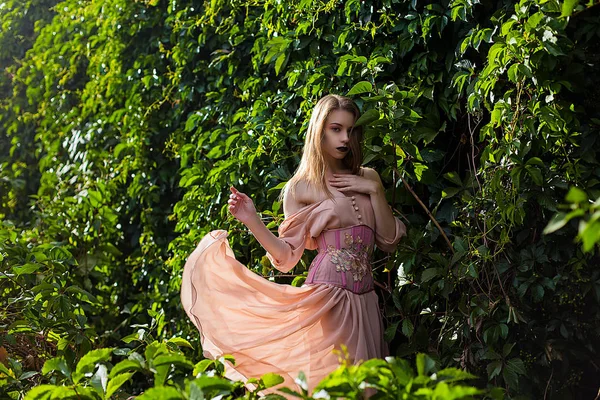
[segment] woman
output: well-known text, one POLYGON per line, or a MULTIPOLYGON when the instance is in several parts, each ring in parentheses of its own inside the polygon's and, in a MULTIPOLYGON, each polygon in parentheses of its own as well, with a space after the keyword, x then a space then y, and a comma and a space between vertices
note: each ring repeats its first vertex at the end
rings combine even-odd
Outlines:
POLYGON ((271 282, 249 270, 235 259, 226 239, 227 231, 219 230, 208 233, 187 260, 183 274, 181 297, 185 311, 199 330, 205 357, 214 359, 223 354, 232 354, 236 360, 235 367, 227 363, 227 377, 245 382, 250 377, 258 377, 269 371, 285 377, 283 384, 263 392, 268 393, 283 385, 298 390, 294 382, 301 370, 306 375, 309 392, 339 365, 338 352, 342 344, 346 345, 352 362, 383 357, 389 353, 383 337, 383 325, 374 288, 370 260, 374 245, 385 251, 392 252, 407 228, 392 212, 385 198, 383 187, 377 171, 360 167, 362 130, 353 127, 360 114, 351 99, 335 95, 327 95, 318 102, 311 116, 300 166, 282 192, 285 220, 279 228, 277 237, 262 223, 249 196, 232 187, 228 208, 232 215, 247 226, 267 252, 267 256, 275 268, 283 272, 291 270, 300 259, 305 249, 319 249, 310 266, 307 279, 301 288, 271 282))

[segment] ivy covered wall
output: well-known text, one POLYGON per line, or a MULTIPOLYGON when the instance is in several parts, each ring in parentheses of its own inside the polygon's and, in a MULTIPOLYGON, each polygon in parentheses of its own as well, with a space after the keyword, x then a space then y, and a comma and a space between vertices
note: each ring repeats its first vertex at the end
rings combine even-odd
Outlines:
MULTIPOLYGON (((600 336, 600 167, 599 163, 600 87, 599 61, 600 13, 595 0, 447 1, 389 0, 309 1, 251 0, 235 1, 112 0, 8 1, 0 3, 0 216, 0 293, 0 346, 6 350, 7 368, 35 373, 5 384, 11 394, 50 380, 61 361, 73 368, 89 350, 129 345, 131 349, 158 341, 185 337, 193 347, 185 356, 199 361, 198 336, 178 305, 182 265, 203 234, 214 228, 228 229, 235 255, 250 268, 278 282, 301 285, 311 256, 308 252, 291 277, 276 274, 253 236, 226 214, 227 193, 231 183, 250 195, 273 231, 284 218, 277 195, 298 164, 311 108, 326 93, 349 94, 360 106, 366 128, 364 164, 378 170, 388 190, 388 200, 410 229, 395 255, 377 254, 375 268, 392 354, 409 360, 424 352, 440 366, 460 367, 479 377, 478 386, 502 386, 509 398, 592 398, 598 391, 600 336), (40 370, 47 359, 59 360, 55 369, 40 370)), ((138 381, 120 389, 138 394, 147 387, 138 381)))

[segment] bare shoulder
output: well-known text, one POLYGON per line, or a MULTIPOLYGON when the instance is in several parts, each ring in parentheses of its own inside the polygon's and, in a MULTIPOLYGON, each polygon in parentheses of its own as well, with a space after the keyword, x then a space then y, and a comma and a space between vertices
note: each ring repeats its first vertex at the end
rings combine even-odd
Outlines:
POLYGON ((294 214, 302 208, 307 204, 303 198, 303 193, 306 193, 306 183, 301 181, 296 183, 295 189, 293 192, 287 188, 284 193, 283 201, 283 205, 284 215, 286 218, 290 215, 294 214))
POLYGON ((368 179, 381 183, 381 179, 377 171, 372 168, 365 167, 361 167, 362 176, 368 179))

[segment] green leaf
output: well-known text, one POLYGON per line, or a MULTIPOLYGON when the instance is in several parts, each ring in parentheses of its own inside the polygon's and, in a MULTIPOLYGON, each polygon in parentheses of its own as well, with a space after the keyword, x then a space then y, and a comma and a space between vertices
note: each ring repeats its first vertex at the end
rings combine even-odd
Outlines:
POLYGON ((576 187, 571 187, 566 197, 566 201, 570 202, 571 203, 577 203, 575 204, 585 203, 588 201, 588 197, 586 193, 582 190, 576 187))
POLYGON ((142 366, 141 365, 138 361, 126 359, 127 360, 123 360, 118 363, 111 369, 109 377, 112 378, 117 375, 127 371, 136 370, 142 370, 142 366))
MULTIPOLYGON (((37 251, 33 251, 32 254, 37 262, 43 262, 47 260, 48 260, 48 258, 44 253, 37 251)), ((2 259, 3 258, 0 258, 0 262, 2 259)))
POLYGON ((205 398, 204 392, 193 382, 191 382, 189 388, 189 395, 188 400, 204 400, 205 398))
POLYGON ((549 234, 554 232, 560 229, 565 226, 568 221, 565 217, 566 217, 566 213, 562 212, 557 212, 552 218, 544 229, 543 232, 545 234, 549 234))
POLYGON ((428 166, 423 163, 413 161, 413 166, 415 175, 418 181, 421 181, 423 178, 423 173, 429 169, 428 166))
POLYGON ((92 207, 96 208, 102 205, 102 199, 103 201, 102 195, 100 192, 93 190, 88 190, 87 194, 87 198, 92 206, 92 207))
POLYGON ((384 334, 384 338, 387 342, 391 342, 394 338, 398 328, 400 321, 396 321, 388 326, 384 334))
MULTIPOLYGON (((3 379, 7 378, 10 380, 17 380, 12 375, 11 371, 1 362, 0 363, 0 373, 4 374, 6 376, 4 377, 0 376, 3 379)), ((21 379, 23 379, 22 377, 21 375, 21 379)))
POLYGON ((451 182, 457 185, 462 186, 462 182, 459 175, 456 172, 452 171, 453 172, 449 172, 443 175, 444 177, 445 178, 451 182))
POLYGON ((536 28, 539 24, 544 18, 545 17, 544 13, 540 12, 538 12, 529 17, 529 18, 527 22, 528 26, 529 24, 531 28, 536 28))
POLYGON ((512 350, 515 345, 515 343, 506 343, 503 347, 503 351, 502 353, 504 358, 508 357, 512 350))
POLYGON ((565 53, 563 52, 561 48, 549 41, 544 41, 543 44, 547 51, 552 55, 556 57, 561 56, 565 56, 565 53))
POLYGON ((532 178, 535 184, 539 186, 543 186, 543 179, 541 171, 536 167, 529 165, 525 167, 527 171, 532 178))
POLYGON ((403 320, 402 325, 402 332, 406 337, 410 339, 412 336, 414 332, 414 327, 412 322, 407 318, 403 320))
POLYGON ((518 70, 521 75, 527 77, 527 78, 531 78, 532 76, 532 71, 530 67, 524 64, 518 64, 518 70))
POLYGON ((540 285, 536 284, 531 286, 531 291, 533 300, 537 303, 543 299, 545 293, 544 288, 540 285))
POLYGON ((275 373, 267 373, 263 375, 262 374, 261 378, 265 387, 265 388, 269 388, 284 382, 284 378, 281 376, 275 373))
POLYGON ((78 293, 86 297, 91 303, 95 303, 95 304, 99 303, 98 299, 93 295, 87 291, 78 286, 74 285, 68 287, 65 291, 69 293, 78 293))
POLYGON ((214 360, 208 359, 204 359, 199 362, 194 366, 193 373, 194 376, 198 375, 199 373, 203 373, 209 366, 214 365, 214 360))
POLYGON ((499 375, 502 369, 502 361, 500 360, 496 360, 487 365, 488 380, 489 379, 490 380, 499 375))
POLYGON ((394 357, 385 358, 387 359, 389 366, 389 368, 393 371, 395 378, 400 385, 406 386, 413 379, 414 375, 414 371, 408 361, 406 360, 394 357))
POLYGON ((567 17, 572 15, 574 9, 580 1, 576 0, 564 0, 563 5, 562 3, 561 17, 567 17))
POLYGON ((275 67, 276 75, 279 75, 281 69, 285 62, 287 57, 285 53, 281 53, 276 60, 275 67))
POLYGON ((49 398, 48 395, 52 393, 59 386, 45 384, 45 385, 36 386, 30 390, 24 398, 24 400, 36 400, 49 398))
POLYGON ((515 388, 518 384, 518 376, 526 373, 522 360, 517 358, 512 358, 514 359, 509 360, 506 365, 502 372, 503 377, 509 386, 515 388))
POLYGON ((462 190, 461 188, 449 187, 447 187, 442 190, 442 198, 450 198, 454 196, 462 190))
POLYGON ((111 379, 110 380, 107 386, 105 398, 110 398, 114 392, 115 393, 122 385, 122 384, 129 380, 135 373, 135 372, 131 373, 128 373, 117 375, 111 379))
POLYGON ((94 374, 90 380, 91 386, 99 393, 105 394, 108 380, 108 375, 107 368, 104 364, 100 364, 97 370, 94 374))
POLYGON ((428 268, 423 271, 421 277, 421 282, 423 283, 427 282, 431 280, 437 276, 439 276, 439 272, 440 272, 438 268, 428 268))
POLYGON ((457 368, 446 368, 435 373, 438 381, 442 380, 447 382, 462 381, 462 380, 477 379, 477 376, 471 374, 467 372, 457 368))
POLYGON ((370 109, 365 112, 365 113, 361 115, 357 121, 355 122, 355 126, 360 126, 367 125, 375 121, 380 119, 380 112, 376 109, 370 109))
POLYGON ((600 242, 600 222, 596 221, 592 221, 594 222, 583 223, 580 227, 580 236, 583 242, 583 249, 585 252, 589 252, 593 249, 595 244, 600 242))
POLYGON ((162 386, 157 386, 149 389, 136 398, 136 400, 178 400, 184 398, 176 389, 172 387, 162 386))
POLYGON ((168 340, 169 343, 172 343, 180 347, 187 347, 193 349, 193 346, 185 339, 177 337, 173 337, 168 340))
POLYGON ((418 353, 416 359, 417 372, 419 376, 427 375, 431 371, 432 371, 435 366, 435 362, 432 358, 427 355, 422 353, 418 353))
POLYGON ((508 70, 508 79, 514 83, 516 83, 518 79, 517 73, 519 64, 513 64, 508 70))
POLYGON ((217 377, 201 376, 193 381, 196 385, 204 391, 213 390, 225 390, 232 391, 233 387, 231 382, 225 379, 217 377))
POLYGON ((16 266, 12 267, 12 271, 16 274, 18 275, 27 274, 31 274, 35 272, 41 268, 43 266, 40 264, 28 263, 21 266, 16 266))
POLYGON ((368 93, 373 91, 373 87, 371 83, 367 81, 361 81, 353 86, 347 94, 347 96, 351 96, 359 94, 368 93))
POLYGON ((540 158, 536 157, 531 157, 526 163, 526 165, 536 165, 542 168, 546 167, 545 166, 543 162, 540 158))
POLYGON ((95 367, 96 363, 105 361, 109 360, 114 349, 115 348, 102 348, 94 350, 87 353, 81 358, 76 367, 76 372, 84 374, 93 371, 95 367))
POLYGON ((289 394, 292 396, 300 398, 303 398, 302 394, 299 393, 293 390, 286 387, 283 387, 279 389, 278 390, 284 393, 289 394))
POLYGON ((141 328, 136 332, 128 335, 122 338, 121 340, 126 343, 129 343, 135 340, 143 340, 146 331, 142 328, 141 328))
MULTIPOLYGON (((34 371, 27 371, 19 376, 19 380, 23 380, 31 378, 39 374, 38 372, 34 371)), ((0 373, 2 369, 4 366, 3 364, 0 368, 0 373)), ((12 379, 12 377, 8 377, 11 379, 12 379)))
POLYGON ((127 143, 120 143, 115 146, 114 151, 113 153, 115 158, 118 159, 121 152, 129 147, 127 143))
MULTIPOLYGON (((474 395, 484 393, 483 391, 474 387, 457 385, 450 386, 445 382, 440 382, 435 388, 430 398, 435 399, 443 399, 447 400, 458 399, 472 399, 474 395)), ((419 390, 414 393, 419 395, 420 391, 419 390)))
POLYGON ((171 365, 171 364, 176 365, 183 366, 191 368, 194 368, 194 366, 185 356, 177 354, 162 354, 164 355, 159 355, 154 358, 153 363, 154 366, 171 365))
POLYGON ((41 371, 43 375, 47 374, 54 371, 58 371, 62 373, 65 377, 69 377, 71 373, 66 361, 63 357, 56 357, 46 361, 43 366, 41 371))
POLYGON ((522 375, 526 375, 527 372, 525 366, 523 362, 520 358, 513 358, 507 361, 507 368, 514 370, 517 374, 522 375))

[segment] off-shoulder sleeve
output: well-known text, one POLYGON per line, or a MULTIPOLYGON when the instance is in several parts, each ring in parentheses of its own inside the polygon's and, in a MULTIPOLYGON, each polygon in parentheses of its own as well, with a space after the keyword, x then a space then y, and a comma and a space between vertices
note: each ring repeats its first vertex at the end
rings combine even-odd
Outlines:
POLYGON ((283 241, 287 246, 284 254, 278 259, 268 252, 266 254, 274 267, 282 272, 287 272, 293 268, 299 261, 302 256, 305 249, 315 249, 317 246, 314 237, 318 236, 324 222, 321 212, 316 210, 317 207, 322 208, 319 204, 311 204, 285 219, 278 229, 279 240, 283 241))
POLYGON ((290 221, 286 220, 278 229, 279 236, 279 240, 283 241, 287 246, 285 248, 285 252, 278 260, 268 252, 266 254, 274 267, 282 272, 287 272, 293 268, 301 258, 306 247, 307 237, 309 233, 306 222, 301 220, 300 218, 296 218, 290 221))
POLYGON ((293 268, 299 261, 302 256, 305 249, 312 250, 318 248, 317 239, 323 230, 329 227, 340 227, 340 221, 332 202, 326 201, 321 201, 307 206, 286 218, 278 229, 279 239, 287 245, 286 251, 278 260, 267 252, 267 256, 275 268, 282 272, 287 272, 293 268))
POLYGON ((395 236, 391 240, 380 235, 376 229, 375 236, 375 243, 380 250, 387 252, 391 252, 395 251, 398 243, 402 237, 406 235, 406 226, 398 217, 394 217, 395 221, 395 236))

